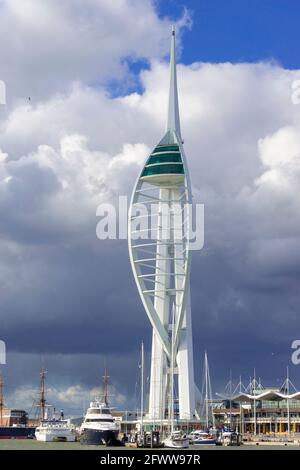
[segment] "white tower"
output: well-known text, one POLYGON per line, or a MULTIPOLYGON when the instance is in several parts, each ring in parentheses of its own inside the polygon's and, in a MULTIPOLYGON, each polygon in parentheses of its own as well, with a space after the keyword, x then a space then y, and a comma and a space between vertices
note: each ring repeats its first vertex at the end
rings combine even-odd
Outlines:
POLYGON ((177 388, 180 419, 189 420, 195 416, 195 394, 190 297, 189 285, 191 253, 189 249, 188 229, 191 216, 191 188, 181 135, 178 102, 175 48, 175 28, 172 29, 170 64, 170 86, 167 130, 164 136, 148 158, 136 182, 132 196, 129 212, 128 237, 130 260, 137 286, 145 309, 153 328, 149 409, 149 420, 161 420, 167 418, 170 393, 171 350, 173 345, 175 383, 177 388), (173 309, 175 313, 173 343, 171 332, 172 315, 173 309))

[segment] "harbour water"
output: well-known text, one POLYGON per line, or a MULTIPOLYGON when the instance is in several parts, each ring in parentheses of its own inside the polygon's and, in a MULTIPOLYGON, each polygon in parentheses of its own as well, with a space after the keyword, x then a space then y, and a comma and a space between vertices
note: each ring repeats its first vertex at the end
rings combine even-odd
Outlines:
MULTIPOLYGON (((117 451, 136 450, 138 451, 139 449, 120 447, 92 446, 94 445, 85 446, 77 442, 42 442, 34 440, 14 440, 10 439, 8 440, 0 440, 0 451, 7 450, 51 450, 94 450, 100 452, 110 450, 117 451)), ((201 452, 205 450, 242 450, 299 450, 299 446, 291 445, 279 445, 275 444, 271 445, 251 445, 243 445, 239 447, 214 446, 210 445, 191 446, 189 450, 197 451, 201 452)), ((150 452, 157 452, 158 449, 146 449, 150 452)))

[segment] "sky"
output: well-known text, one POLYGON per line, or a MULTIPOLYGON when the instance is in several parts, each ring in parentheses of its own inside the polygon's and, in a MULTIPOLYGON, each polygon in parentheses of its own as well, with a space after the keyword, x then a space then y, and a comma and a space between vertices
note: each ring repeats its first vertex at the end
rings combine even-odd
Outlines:
POLYGON ((185 1, 171 0, 162 0, 157 2, 160 16, 169 15, 173 17, 180 16, 185 7, 189 10, 193 24, 192 28, 184 37, 184 48, 182 56, 182 63, 189 64, 198 60, 212 62, 255 62, 263 60, 274 60, 289 69, 298 69, 300 62, 299 49, 297 45, 299 40, 298 25, 298 20, 300 13, 300 3, 296 0, 189 0, 185 1))
POLYGON ((78 0, 0 0, 0 79, 6 82, 8 104, 0 106, 0 337, 7 344, 7 364, 3 367, 6 400, 9 405, 30 408, 36 396, 42 355, 46 364, 48 401, 72 415, 81 415, 90 397, 100 387, 104 364, 109 368, 113 404, 122 409, 137 407, 140 344, 144 340, 148 367, 150 356, 151 329, 137 292, 130 266, 126 239, 101 241, 96 238, 97 208, 100 203, 116 203, 119 195, 130 195, 136 178, 149 153, 164 133, 167 111, 168 77, 168 56, 171 24, 176 23, 178 38, 178 76, 182 132, 191 175, 194 198, 205 205, 205 244, 201 251, 193 253, 191 285, 195 373, 195 381, 200 387, 204 350, 208 351, 214 393, 223 390, 230 374, 238 382, 240 374, 246 384, 255 371, 265 386, 281 386, 289 365, 291 379, 300 388, 299 366, 291 364, 291 343, 300 338, 299 306, 300 254, 299 192, 300 174, 300 106, 293 102, 293 82, 300 80, 297 20, 300 8, 297 1, 222 1, 78 0))

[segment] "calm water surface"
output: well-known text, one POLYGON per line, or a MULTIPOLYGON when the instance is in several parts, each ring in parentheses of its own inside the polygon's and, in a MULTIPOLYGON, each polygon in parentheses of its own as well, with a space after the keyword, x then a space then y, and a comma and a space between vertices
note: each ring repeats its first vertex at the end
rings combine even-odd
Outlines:
MULTIPOLYGON (((116 450, 126 451, 128 448, 118 447, 84 446, 77 442, 71 443, 47 443, 34 440, 0 440, 0 451, 5 450, 97 450, 98 452, 102 450, 116 450)), ((201 446, 191 446, 190 449, 201 451, 204 450, 254 450, 275 450, 273 449, 282 450, 300 450, 300 446, 295 446, 291 445, 287 446, 265 445, 261 445, 257 446, 253 445, 245 445, 238 447, 232 447, 212 446, 199 445, 201 446)), ((131 448, 127 450, 139 450, 131 448)), ((156 452, 156 449, 152 450, 156 452)))

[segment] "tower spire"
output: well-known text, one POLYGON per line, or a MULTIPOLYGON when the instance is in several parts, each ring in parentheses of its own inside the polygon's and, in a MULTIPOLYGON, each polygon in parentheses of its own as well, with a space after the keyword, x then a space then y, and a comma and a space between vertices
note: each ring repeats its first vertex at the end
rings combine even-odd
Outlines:
POLYGON ((186 159, 183 151, 180 128, 177 85, 175 49, 175 29, 173 26, 171 40, 169 105, 167 127, 163 137, 152 151, 140 173, 133 191, 128 217, 128 242, 131 265, 139 293, 153 330, 152 341, 150 389, 149 398, 149 418, 155 426, 162 423, 165 418, 165 411, 169 411, 168 418, 172 416, 173 400, 169 391, 175 391, 171 385, 172 376, 176 375, 175 386, 178 391, 178 406, 179 418, 185 422, 194 419, 196 411, 195 402, 195 393, 190 294, 190 269, 191 253, 189 237, 185 236, 186 221, 191 215, 191 188, 186 159), (144 201, 145 194, 147 190, 147 201, 156 208, 155 216, 151 221, 156 228, 154 232, 145 237, 145 232, 137 228, 137 206, 144 201), (176 323, 172 336, 170 330, 170 321, 174 304, 176 308, 176 323), (175 211, 180 217, 173 217, 175 211))
POLYGON ((172 29, 171 45, 170 58, 170 83, 169 96, 168 117, 167 130, 175 131, 179 139, 181 139, 180 121, 179 114, 178 96, 177 83, 176 60, 176 46, 175 31, 175 27, 173 24, 172 29))

